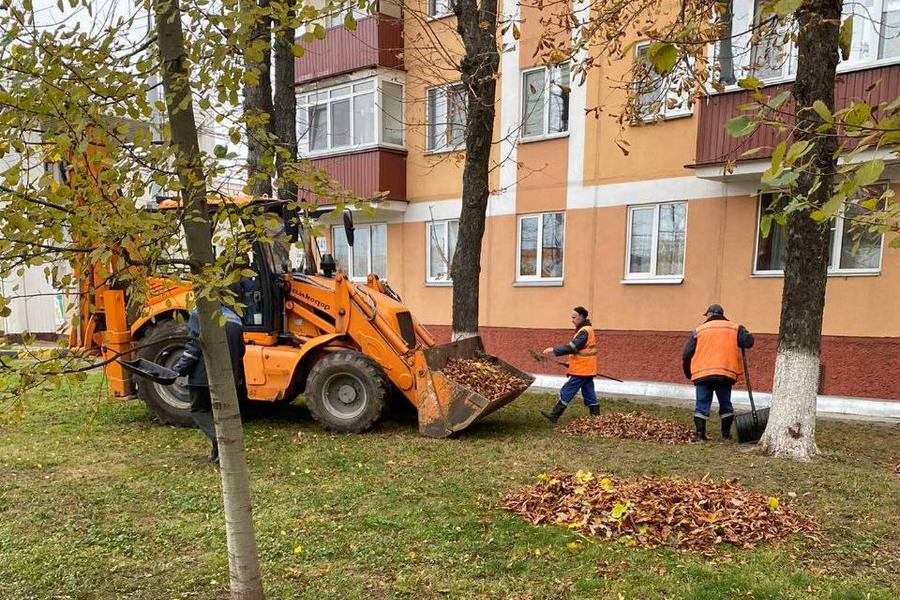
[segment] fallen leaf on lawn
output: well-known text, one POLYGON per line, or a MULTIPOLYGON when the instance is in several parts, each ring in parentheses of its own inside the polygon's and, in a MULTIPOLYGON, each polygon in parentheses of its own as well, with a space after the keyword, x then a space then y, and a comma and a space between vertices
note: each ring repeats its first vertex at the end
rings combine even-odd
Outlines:
POLYGON ((687 443, 691 441, 693 432, 688 426, 671 420, 659 418, 639 412, 630 412, 626 413, 609 413, 598 416, 587 416, 575 419, 560 428, 560 432, 568 435, 579 436, 595 436, 609 438, 648 440, 669 444, 687 443))

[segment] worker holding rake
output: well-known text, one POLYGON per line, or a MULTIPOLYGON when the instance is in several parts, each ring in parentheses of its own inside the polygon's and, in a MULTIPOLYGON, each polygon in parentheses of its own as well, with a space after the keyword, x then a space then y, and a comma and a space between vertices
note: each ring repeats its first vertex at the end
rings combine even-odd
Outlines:
POLYGON ((732 385, 743 379, 741 349, 750 349, 754 343, 753 335, 742 325, 728 321, 721 305, 711 304, 704 314, 706 320, 691 333, 683 352, 683 369, 686 377, 692 380, 695 386, 696 398, 694 419, 695 425, 694 442, 706 441, 706 423, 710 415, 713 393, 718 398, 723 439, 730 439, 734 413, 731 398, 732 385))
POLYGON ((580 390, 585 404, 591 415, 599 415, 599 406, 594 385, 594 378, 597 374, 597 350, 595 334, 586 309, 579 306, 574 308, 570 317, 576 332, 571 341, 563 345, 544 349, 543 353, 558 356, 570 355, 567 371, 568 379, 561 388, 559 400, 550 412, 540 411, 549 421, 556 423, 570 402, 580 390))

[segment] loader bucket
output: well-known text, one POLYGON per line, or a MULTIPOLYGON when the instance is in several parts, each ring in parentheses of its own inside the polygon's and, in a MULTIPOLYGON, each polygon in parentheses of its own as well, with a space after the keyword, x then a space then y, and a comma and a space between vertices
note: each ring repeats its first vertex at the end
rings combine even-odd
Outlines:
POLYGON ((485 353, 481 338, 476 336, 455 342, 422 349, 417 360, 417 404, 420 432, 430 437, 442 438, 450 436, 465 429, 475 422, 506 405, 523 393, 535 378, 494 356, 485 353), (502 369, 523 379, 527 384, 497 399, 489 400, 477 392, 446 377, 441 371, 451 358, 487 360, 502 369))

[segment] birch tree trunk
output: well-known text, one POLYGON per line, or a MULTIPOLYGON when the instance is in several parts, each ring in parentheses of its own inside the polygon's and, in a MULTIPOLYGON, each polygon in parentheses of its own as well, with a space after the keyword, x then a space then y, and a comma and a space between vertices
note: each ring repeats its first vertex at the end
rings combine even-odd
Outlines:
MULTIPOLYGON (((252 510, 240 412, 225 330, 219 323, 221 304, 199 298, 197 305, 200 316, 201 341, 209 380, 213 411, 220 453, 222 490, 228 553, 231 595, 233 600, 259 600, 264 598, 252 517, 252 510)), ((183 223, 189 257, 195 268, 201 270, 214 262, 214 256, 204 174, 202 168, 192 102, 188 65, 186 61, 179 0, 154 0, 162 78, 169 121, 174 163, 182 186, 181 196, 187 217, 183 223)))
POLYGON ((817 134, 816 129, 824 121, 810 106, 821 100, 833 113, 835 80, 839 46, 839 28, 842 9, 842 0, 805 0, 798 11, 799 27, 797 76, 793 89, 796 106, 797 130, 795 140, 809 140, 813 145, 811 166, 800 174, 797 191, 808 198, 811 209, 790 213, 786 229, 787 240, 782 305, 771 411, 767 427, 760 441, 761 449, 770 454, 804 460, 816 455, 815 426, 822 324, 825 302, 830 233, 829 222, 819 223, 810 218, 810 211, 825 204, 832 192, 837 141, 834 136, 817 134))
POLYGON ((465 53, 460 65, 463 83, 467 91, 467 113, 465 135, 465 148, 466 152, 463 176, 462 204, 456 248, 451 267, 453 286, 452 330, 453 339, 461 339, 477 335, 479 323, 479 280, 481 268, 481 254, 489 192, 489 165, 495 115, 495 98, 499 59, 497 44, 497 0, 457 0, 454 5, 458 20, 457 29, 464 43, 465 53))

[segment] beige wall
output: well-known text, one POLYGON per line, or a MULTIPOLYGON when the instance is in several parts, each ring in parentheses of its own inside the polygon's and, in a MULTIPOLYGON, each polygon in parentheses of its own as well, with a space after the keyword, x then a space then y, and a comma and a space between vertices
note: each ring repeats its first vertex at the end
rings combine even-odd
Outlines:
MULTIPOLYGON (((757 223, 755 197, 739 196, 688 201, 685 273, 682 284, 624 284, 627 206, 566 210, 564 284, 545 288, 516 285, 517 214, 566 209, 569 173, 570 137, 517 144, 517 186, 513 214, 490 217, 486 225, 482 261, 480 322, 487 327, 568 328, 568 310, 581 303, 594 313, 593 322, 602 329, 665 331, 686 331, 697 325, 707 304, 721 302, 729 315, 760 334, 778 332, 782 278, 752 276, 757 223)), ((698 119, 696 114, 655 124, 621 128, 616 118, 626 97, 620 83, 628 78, 629 61, 599 61, 587 78, 585 108, 603 107, 599 118, 570 115, 570 130, 584 128, 583 187, 693 176, 695 171, 685 167, 694 161, 698 119), (615 142, 627 140, 628 156, 622 152, 615 142)), ((449 62, 440 63, 428 49, 427 32, 419 19, 406 17, 407 118, 409 154, 407 168, 408 196, 411 204, 461 198, 462 153, 427 155, 424 151, 425 89, 437 82, 459 80, 449 62)), ((862 336, 900 336, 900 293, 900 251, 890 249, 885 239, 880 276, 829 277, 824 328, 825 335, 862 336)), ((389 279, 423 323, 449 324, 451 316, 452 288, 426 285, 425 222, 406 222, 389 225, 389 279)), ((521 69, 541 63, 533 54, 541 31, 539 10, 523 7, 518 63, 521 69)), ((460 50, 453 17, 428 24, 451 57, 460 50)), ((491 172, 492 191, 498 188, 498 168, 491 172)), ((500 115, 499 98, 494 140, 499 139, 500 115)), ((668 183, 668 192, 678 196, 677 181, 668 183)), ((624 198, 622 202, 644 202, 647 198, 624 198)), ((494 163, 499 159, 495 144, 494 163)))
MULTIPOLYGON (((685 275, 682 284, 624 284, 627 207, 566 211, 564 284, 551 287, 524 287, 515 284, 516 215, 488 218, 484 244, 481 284, 481 324, 488 327, 567 328, 568 310, 581 303, 593 313, 593 322, 601 329, 676 331, 690 330, 702 320, 701 314, 709 303, 722 303, 728 315, 760 333, 778 332, 782 278, 752 276, 757 211, 755 198, 746 196, 689 201, 688 206, 685 275)), ((900 313, 900 251, 888 248, 888 237, 883 248, 881 276, 829 276, 824 335, 885 337, 900 335, 900 320, 884 317, 900 313)), ((389 267, 392 282, 423 323, 446 324, 450 323, 452 288, 425 286, 425 223, 408 223, 389 227, 389 267)))

